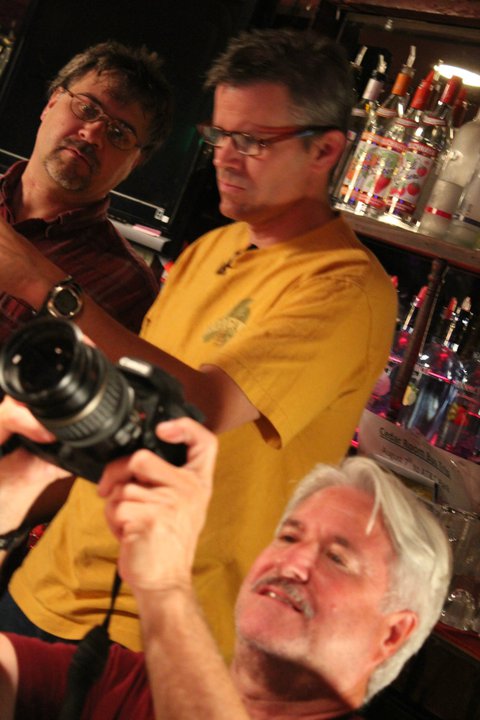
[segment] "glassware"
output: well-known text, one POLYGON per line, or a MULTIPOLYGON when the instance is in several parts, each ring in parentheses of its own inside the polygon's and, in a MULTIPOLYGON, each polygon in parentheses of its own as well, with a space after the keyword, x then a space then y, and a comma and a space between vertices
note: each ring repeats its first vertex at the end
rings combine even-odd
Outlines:
POLYGON ((414 328, 416 318, 425 298, 427 291, 427 286, 423 286, 413 300, 401 327, 395 335, 387 365, 385 369, 377 381, 367 404, 367 409, 380 416, 386 417, 389 409, 390 393, 399 366, 403 360, 407 348, 414 328))
POLYGON ((458 129, 450 146, 439 163, 438 174, 427 202, 420 221, 419 232, 438 237, 444 237, 448 229, 463 190, 470 180, 474 171, 478 154, 475 149, 480 147, 480 108, 475 118, 458 129))
POLYGON ((461 193, 458 205, 451 220, 445 240, 452 243, 465 247, 472 248, 480 248, 480 157, 477 144, 474 154, 477 161, 472 177, 461 193))
POLYGON ((423 435, 430 443, 435 444, 446 414, 466 381, 466 374, 464 366, 457 353, 459 345, 466 328, 461 321, 461 310, 453 314, 446 334, 442 342, 432 342, 426 345, 420 356, 404 399, 404 403, 398 418, 401 425, 423 435))
POLYGON ((414 132, 408 143, 403 159, 401 170, 397 174, 387 199, 387 206, 386 214, 397 217, 405 222, 412 222, 423 189, 428 178, 434 167, 436 158, 450 141, 449 127, 451 122, 451 113, 462 84, 461 78, 453 76, 447 83, 435 111, 431 114, 424 114, 420 125, 414 132))

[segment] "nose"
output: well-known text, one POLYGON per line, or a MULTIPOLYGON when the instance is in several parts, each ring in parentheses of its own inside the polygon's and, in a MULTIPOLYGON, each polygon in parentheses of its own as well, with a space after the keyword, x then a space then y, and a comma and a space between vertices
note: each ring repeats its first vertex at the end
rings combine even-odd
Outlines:
POLYGON ((281 577, 295 580, 299 582, 307 582, 310 577, 311 571, 315 563, 317 555, 317 545, 313 542, 304 542, 291 545, 283 551, 277 562, 277 568, 281 577))
POLYGON ((236 149, 231 137, 225 137, 222 146, 214 148, 214 157, 213 162, 216 167, 225 167, 238 166, 243 161, 243 157, 236 149))
POLYGON ((104 118, 100 118, 92 122, 84 122, 79 131, 80 137, 87 142, 97 147, 101 147, 104 143, 106 126, 104 118))

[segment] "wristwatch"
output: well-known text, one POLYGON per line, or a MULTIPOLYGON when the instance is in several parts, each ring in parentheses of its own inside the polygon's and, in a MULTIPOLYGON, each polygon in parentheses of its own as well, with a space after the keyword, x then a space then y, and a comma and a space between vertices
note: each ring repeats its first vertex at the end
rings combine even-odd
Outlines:
POLYGON ((83 294, 81 286, 73 280, 72 276, 68 276, 56 284, 50 291, 44 303, 39 312, 39 315, 49 315, 55 318, 70 320, 77 318, 81 313, 83 306, 83 294))

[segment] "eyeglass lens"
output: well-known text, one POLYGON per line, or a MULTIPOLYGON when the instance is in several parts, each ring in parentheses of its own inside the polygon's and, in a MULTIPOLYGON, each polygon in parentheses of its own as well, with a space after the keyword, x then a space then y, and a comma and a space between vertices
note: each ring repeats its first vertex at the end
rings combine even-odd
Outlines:
POLYGON ((86 96, 71 94, 71 105, 73 113, 80 119, 86 122, 94 122, 101 119, 105 121, 106 129, 106 133, 109 140, 115 147, 125 150, 130 149, 137 145, 137 139, 133 131, 129 128, 113 120, 105 113, 101 107, 86 96))

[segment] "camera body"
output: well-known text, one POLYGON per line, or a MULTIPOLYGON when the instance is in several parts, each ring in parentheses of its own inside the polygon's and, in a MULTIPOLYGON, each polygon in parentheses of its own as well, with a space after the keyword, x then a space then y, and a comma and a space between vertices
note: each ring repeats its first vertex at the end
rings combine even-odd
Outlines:
POLYGON ((201 413, 184 400, 182 388, 177 380, 156 366, 139 359, 124 357, 115 365, 111 364, 100 350, 83 342, 80 330, 72 323, 51 318, 39 318, 33 320, 12 335, 0 350, 0 386, 5 393, 24 403, 36 418, 56 436, 55 443, 36 443, 17 434, 9 447, 21 444, 44 459, 94 482, 99 480, 106 464, 116 458, 130 454, 139 448, 147 448, 179 467, 186 462, 186 446, 161 442, 155 434, 156 423, 186 415, 202 422, 201 413))

